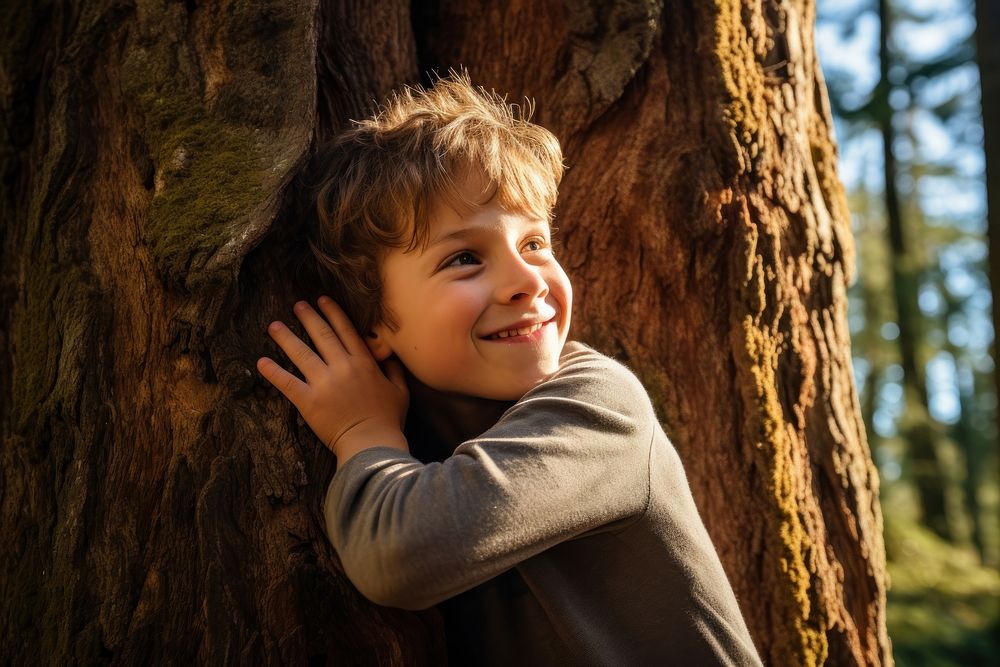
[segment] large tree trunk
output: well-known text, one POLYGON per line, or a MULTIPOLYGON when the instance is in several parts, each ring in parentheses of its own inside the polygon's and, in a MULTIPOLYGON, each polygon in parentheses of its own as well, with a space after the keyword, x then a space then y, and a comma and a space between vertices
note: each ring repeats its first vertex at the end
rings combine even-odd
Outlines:
POLYGON ((371 605, 351 587, 322 531, 321 500, 335 460, 253 372, 254 358, 270 350, 263 327, 310 291, 298 276, 304 231, 296 221, 292 178, 313 145, 429 66, 467 66, 478 84, 537 100, 537 118, 563 140, 569 167, 555 215, 577 297, 574 335, 626 360, 645 381, 685 462, 692 488, 764 659, 774 665, 891 663, 884 621, 884 561, 877 477, 869 455, 852 378, 844 299, 853 253, 823 85, 812 44, 812 3, 690 2, 441 2, 411 15, 408 2, 362 3, 119 3, 97 0, 76 5, 12 6, 4 11, 2 258, 2 502, 2 661, 140 663, 165 658, 216 663, 434 663, 442 657, 441 621, 433 610, 416 614, 371 605))

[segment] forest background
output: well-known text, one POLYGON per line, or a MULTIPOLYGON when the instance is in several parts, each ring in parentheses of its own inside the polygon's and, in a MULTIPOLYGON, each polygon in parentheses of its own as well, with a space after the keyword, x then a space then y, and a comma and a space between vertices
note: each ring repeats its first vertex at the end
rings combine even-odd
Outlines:
MULTIPOLYGON (((995 664, 1000 653, 1000 514, 998 510, 997 401, 987 235, 986 168, 980 70, 989 60, 977 59, 976 4, 965 0, 859 0, 819 5, 816 39, 837 125, 840 173, 848 191, 858 254, 858 276, 848 298, 855 374, 871 449, 879 470, 890 583, 887 615, 894 656, 898 665, 954 665, 995 664)), ((980 46, 997 35, 979 34, 980 46)))

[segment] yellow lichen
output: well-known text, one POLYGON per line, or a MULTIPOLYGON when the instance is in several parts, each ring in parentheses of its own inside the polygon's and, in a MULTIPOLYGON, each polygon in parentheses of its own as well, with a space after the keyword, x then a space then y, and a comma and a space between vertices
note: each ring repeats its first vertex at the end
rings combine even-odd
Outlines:
POLYGON ((743 318, 746 361, 754 381, 755 417, 759 427, 755 449, 761 452, 768 467, 770 501, 777 526, 768 549, 787 585, 785 603, 788 613, 784 616, 793 618, 798 641, 790 644, 782 641, 782 662, 787 664, 818 665, 824 662, 828 651, 825 624, 814 618, 821 611, 813 606, 810 594, 812 578, 807 562, 812 543, 800 519, 793 468, 793 444, 776 390, 777 380, 775 371, 780 351, 780 339, 771 333, 750 315, 743 318))
POLYGON ((722 117, 728 128, 739 173, 749 172, 758 152, 757 148, 761 143, 760 135, 766 119, 767 107, 763 94, 764 74, 757 55, 759 37, 749 33, 743 19, 743 3, 738 0, 715 0, 715 53, 723 96, 722 117))

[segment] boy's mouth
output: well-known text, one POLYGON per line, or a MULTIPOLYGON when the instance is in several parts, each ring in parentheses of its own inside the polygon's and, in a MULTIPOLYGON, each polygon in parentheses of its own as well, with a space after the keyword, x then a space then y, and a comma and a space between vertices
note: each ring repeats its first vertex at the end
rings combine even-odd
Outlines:
POLYGON ((527 335, 532 333, 542 328, 545 323, 536 323, 536 324, 528 326, 516 328, 505 331, 498 332, 487 337, 487 339, 492 340, 507 338, 512 336, 527 335))
POLYGON ((483 337, 485 340, 500 340, 513 337, 522 336, 528 336, 538 331, 548 324, 554 323, 554 319, 542 322, 538 322, 521 326, 517 326, 506 330, 496 332, 483 337))

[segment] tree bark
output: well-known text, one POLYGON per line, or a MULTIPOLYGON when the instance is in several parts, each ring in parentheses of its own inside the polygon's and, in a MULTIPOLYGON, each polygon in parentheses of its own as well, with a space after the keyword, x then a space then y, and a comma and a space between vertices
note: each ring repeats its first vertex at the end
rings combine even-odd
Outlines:
POLYGON ((322 531, 321 501, 335 461, 253 369, 254 359, 269 352, 265 323, 287 315, 295 297, 310 296, 293 179, 314 145, 427 68, 466 66, 477 83, 537 101, 537 119, 562 139, 569 167, 556 213, 563 258, 576 289, 575 336, 625 360, 644 380, 682 457, 699 505, 765 661, 771 664, 890 664, 878 482, 865 439, 851 369, 845 295, 854 256, 824 88, 812 41, 813 4, 765 2, 659 3, 650 0, 425 4, 411 17, 409 3, 279 2, 212 4, 98 1, 76 5, 36 4, 3 9, 3 173, 2 304, 0 508, 3 615, 0 655, 4 662, 145 662, 435 664, 443 657, 442 627, 435 611, 412 613, 372 605, 352 589, 322 531))
MULTIPOLYGON (((995 38, 1000 28, 1000 5, 986 0, 976 0, 976 46, 982 95, 981 101, 984 141, 986 189, 987 195, 987 236, 989 247, 989 258, 988 265, 992 295, 1000 294, 1000 46, 995 38)), ((996 333, 1000 331, 1000 306, 995 295, 992 307, 992 319, 995 333, 992 348, 996 390, 1000 395, 1000 364, 996 363, 998 346, 996 333)), ((1000 411, 997 411, 997 432, 1000 433, 1000 411)))

